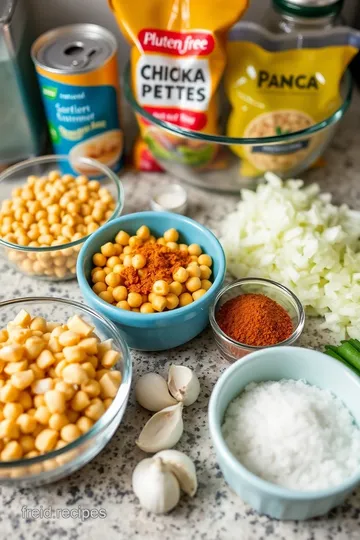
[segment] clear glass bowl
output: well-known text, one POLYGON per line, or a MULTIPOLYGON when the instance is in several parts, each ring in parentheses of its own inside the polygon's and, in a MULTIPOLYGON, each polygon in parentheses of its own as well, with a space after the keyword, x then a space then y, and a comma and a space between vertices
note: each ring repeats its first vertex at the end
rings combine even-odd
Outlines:
POLYGON ((112 322, 104 318, 91 309, 79 303, 58 298, 33 297, 0 302, 1 327, 3 327, 16 316, 21 309, 25 309, 33 316, 41 316, 48 320, 65 323, 69 317, 77 314, 95 326, 95 332, 101 340, 112 339, 114 348, 121 353, 122 360, 114 367, 122 372, 122 381, 118 391, 112 403, 105 413, 93 426, 90 430, 68 445, 60 449, 33 458, 16 460, 5 462, 0 462, 0 484, 38 485, 52 482, 64 477, 81 468, 98 454, 110 440, 118 427, 125 411, 130 390, 132 371, 132 366, 130 353, 126 343, 112 322))
POLYGON ((284 286, 274 281, 261 278, 246 278, 235 281, 221 289, 216 298, 209 311, 209 317, 216 344, 222 356, 230 362, 233 362, 256 350, 277 346, 290 345, 294 344, 301 334, 303 330, 305 321, 305 314, 301 303, 297 297, 288 289, 284 286), (291 336, 283 342, 267 347, 261 347, 244 344, 232 339, 223 332, 217 323, 216 316, 219 310, 224 303, 242 294, 250 294, 262 294, 274 300, 286 310, 290 316, 292 321, 294 330, 291 336))
MULTIPOLYGON (((124 72, 124 91, 127 99, 139 119, 148 126, 145 136, 145 140, 154 156, 163 169, 186 182, 201 188, 224 192, 238 192, 240 188, 254 188, 263 177, 263 172, 256 178, 243 177, 240 173, 240 159, 228 149, 230 145, 245 147, 246 151, 251 153, 254 146, 268 147, 267 156, 276 156, 278 152, 285 159, 289 146, 283 151, 279 152, 281 145, 292 145, 299 149, 305 146, 305 150, 299 151, 299 157, 293 160, 295 165, 285 169, 283 159, 280 169, 275 165, 271 169, 267 164, 267 170, 271 170, 283 178, 294 177, 310 167, 323 153, 329 144, 341 119, 350 105, 352 93, 352 80, 349 70, 345 73, 341 86, 341 106, 327 118, 303 130, 269 137, 251 138, 229 137, 225 135, 212 133, 207 134, 189 130, 159 119, 145 110, 137 101, 132 88, 129 63, 124 72), (214 167, 207 166, 213 162, 214 167)), ((230 110, 230 106, 220 90, 221 109, 219 121, 220 133, 224 133, 230 110)))
MULTIPOLYGON (((96 179, 101 181, 102 187, 106 187, 115 200, 116 206, 109 221, 120 215, 124 204, 124 191, 123 186, 119 178, 111 169, 97 161, 86 158, 72 158, 65 156, 48 155, 27 160, 19 163, 5 170, 0 176, 0 205, 5 199, 9 199, 14 188, 21 187, 26 183, 28 176, 33 175, 40 177, 45 175, 54 170, 59 170, 61 174, 69 173, 70 165, 78 166, 79 170, 88 171, 86 175, 89 179, 96 179)), ((60 246, 40 247, 21 246, 4 240, 0 238, 0 255, 17 270, 28 276, 50 281, 57 281, 73 279, 76 277, 76 262, 78 254, 83 244, 90 235, 87 235, 77 240, 60 246), (35 262, 39 264, 34 267, 35 262)))

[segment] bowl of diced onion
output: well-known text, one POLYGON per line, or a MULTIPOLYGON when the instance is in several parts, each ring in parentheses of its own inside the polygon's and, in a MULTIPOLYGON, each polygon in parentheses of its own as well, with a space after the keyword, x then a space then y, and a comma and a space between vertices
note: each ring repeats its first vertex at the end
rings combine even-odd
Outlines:
POLYGON ((65 156, 48 155, 27 160, 6 169, 0 176, 0 255, 17 270, 28 276, 51 281, 74 279, 76 275, 76 263, 78 254, 85 240, 102 225, 121 214, 124 202, 124 191, 121 181, 113 171, 98 161, 86 158, 72 158, 65 156), (72 173, 77 168, 90 171, 88 175, 72 173))
POLYGON ((3 368, 0 392, 0 484, 38 485, 59 480, 82 467, 96 456, 110 440, 120 423, 126 408, 131 383, 132 365, 128 347, 113 324, 91 309, 79 303, 59 298, 34 297, 1 302, 0 358, 3 368))

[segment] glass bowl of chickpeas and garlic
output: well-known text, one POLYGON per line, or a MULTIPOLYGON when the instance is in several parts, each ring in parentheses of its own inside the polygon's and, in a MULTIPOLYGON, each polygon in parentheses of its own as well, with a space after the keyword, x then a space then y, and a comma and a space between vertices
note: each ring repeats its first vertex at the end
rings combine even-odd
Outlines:
POLYGON ((130 389, 132 368, 129 349, 113 324, 89 308, 78 303, 58 298, 24 298, 0 303, 1 314, 0 335, 0 483, 40 484, 55 481, 66 476, 86 464, 103 449, 118 427, 124 414, 130 389))
POLYGON ((143 350, 165 350, 184 344, 202 331, 208 323, 208 310, 223 282, 225 271, 225 257, 219 241, 206 227, 185 216, 163 212, 140 212, 119 217, 105 225, 88 239, 81 250, 77 264, 77 276, 79 285, 86 303, 117 324, 124 334, 128 344, 132 348, 143 350))
POLYGON ((54 155, 35 158, 22 162, 7 169, 0 176, 0 253, 15 269, 29 276, 52 281, 72 279, 76 277, 76 260, 82 245, 86 238, 111 219, 120 215, 124 202, 124 192, 122 184, 117 175, 107 167, 97 161, 86 158, 72 158, 54 155), (78 168, 89 173, 72 174, 71 170, 78 168))

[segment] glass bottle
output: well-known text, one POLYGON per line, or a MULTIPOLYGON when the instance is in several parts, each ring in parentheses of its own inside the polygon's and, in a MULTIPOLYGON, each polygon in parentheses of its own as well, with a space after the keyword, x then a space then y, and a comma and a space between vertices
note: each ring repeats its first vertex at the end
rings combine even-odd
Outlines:
POLYGON ((261 22, 262 26, 275 33, 301 33, 305 31, 319 31, 331 28, 338 22, 339 17, 343 4, 343 0, 271 0, 272 5, 269 11, 268 10, 261 22))

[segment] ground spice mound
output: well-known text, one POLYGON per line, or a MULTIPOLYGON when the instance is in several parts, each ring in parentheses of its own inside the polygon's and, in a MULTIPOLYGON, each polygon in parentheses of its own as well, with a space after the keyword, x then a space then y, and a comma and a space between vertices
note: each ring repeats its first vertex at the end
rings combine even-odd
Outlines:
POLYGON ((235 340, 248 345, 257 346, 264 346, 273 345, 283 341, 290 337, 293 331, 293 325, 290 317, 284 308, 273 300, 262 294, 244 294, 230 300, 225 303, 220 309, 216 317, 218 325, 225 334, 235 340))
POLYGON ((181 266, 186 267, 191 261, 189 254, 181 251, 172 251, 166 246, 159 244, 152 244, 148 243, 135 248, 132 255, 141 254, 146 258, 147 262, 144 268, 137 270, 132 267, 127 267, 120 273, 124 280, 124 285, 132 292, 136 292, 142 294, 149 294, 155 281, 160 280, 164 280, 170 283, 173 281, 172 274, 181 266))

